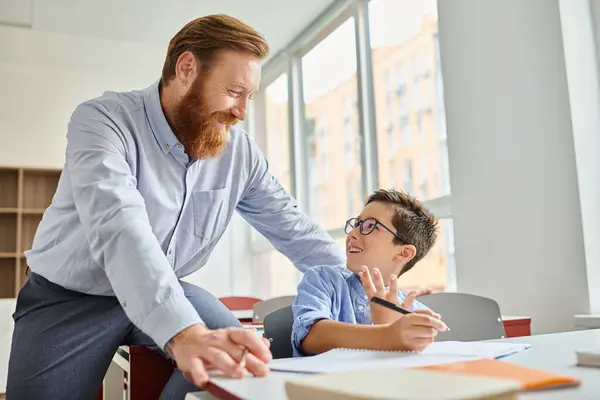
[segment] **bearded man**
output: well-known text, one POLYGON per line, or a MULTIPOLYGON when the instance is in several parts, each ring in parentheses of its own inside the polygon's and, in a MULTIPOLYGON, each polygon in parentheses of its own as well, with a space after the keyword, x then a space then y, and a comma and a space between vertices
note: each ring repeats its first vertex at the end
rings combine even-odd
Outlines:
POLYGON ((230 16, 214 15, 192 20, 171 40, 160 80, 145 90, 119 93, 109 92, 81 104, 74 112, 68 125, 66 160, 56 193, 37 230, 33 246, 26 254, 31 273, 18 297, 7 387, 7 399, 91 399, 96 395, 113 356, 119 345, 146 345, 175 360, 177 367, 160 398, 179 399, 208 381, 207 371, 214 368, 234 377, 266 374, 271 356, 267 343, 242 327, 230 311, 206 290, 180 280, 203 266, 236 210, 279 249, 302 271, 313 265, 344 265, 344 255, 336 243, 297 209, 295 201, 269 172, 267 162, 251 138, 234 124, 246 117, 248 103, 260 85, 261 62, 268 54, 268 42, 253 28, 230 16))

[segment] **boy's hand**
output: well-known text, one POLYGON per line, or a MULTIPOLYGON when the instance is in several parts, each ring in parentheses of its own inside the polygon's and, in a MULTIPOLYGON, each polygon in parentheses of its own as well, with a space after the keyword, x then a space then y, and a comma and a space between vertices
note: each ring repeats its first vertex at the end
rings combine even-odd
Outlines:
POLYGON ((440 315, 428 310, 417 310, 411 314, 403 315, 394 323, 388 326, 390 332, 388 336, 390 341, 389 346, 390 350, 411 351, 421 351, 434 341, 439 331, 446 331, 447 327, 440 319, 440 315))
MULTIPOLYGON (((397 278, 394 274, 389 277, 390 281, 390 287, 388 292, 385 291, 385 286, 381 272, 377 269, 373 269, 373 275, 372 277, 367 267, 364 265, 359 273, 359 277, 367 295, 370 299, 374 296, 379 297, 408 310, 412 310, 416 297, 431 293, 431 289, 421 289, 417 291, 412 291, 408 293, 404 301, 401 304, 398 297, 399 293, 397 282, 397 278)), ((371 317, 374 324, 387 324, 395 322, 402 317, 402 314, 370 302, 371 317)))

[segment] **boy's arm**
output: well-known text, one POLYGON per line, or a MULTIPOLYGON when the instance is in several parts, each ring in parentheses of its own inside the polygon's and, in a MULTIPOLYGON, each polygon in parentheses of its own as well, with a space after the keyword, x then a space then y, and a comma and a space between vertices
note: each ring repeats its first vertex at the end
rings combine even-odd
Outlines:
POLYGON ((344 323, 333 320, 333 300, 336 296, 334 285, 328 273, 328 269, 321 267, 315 267, 310 269, 305 273, 302 281, 298 287, 298 293, 293 305, 294 319, 292 337, 292 343, 297 353, 309 355, 318 354, 336 348, 347 348, 381 350, 418 350, 432 342, 436 332, 445 326, 432 312, 426 311, 404 316, 393 324, 375 326, 344 323))
POLYGON ((322 319, 316 322, 311 328, 301 344, 303 352, 309 354, 319 354, 335 348, 365 349, 374 350, 389 350, 392 346, 389 340, 390 334, 389 325, 368 325, 354 324, 322 319))
POLYGON ((385 348, 385 325, 375 327, 364 325, 352 324, 335 321, 332 311, 333 307, 333 300, 336 296, 335 287, 331 279, 329 269, 320 266, 308 269, 298 287, 296 299, 293 304, 294 320, 292 338, 293 345, 300 354, 312 355, 321 353, 337 347, 373 349, 378 348, 385 348))

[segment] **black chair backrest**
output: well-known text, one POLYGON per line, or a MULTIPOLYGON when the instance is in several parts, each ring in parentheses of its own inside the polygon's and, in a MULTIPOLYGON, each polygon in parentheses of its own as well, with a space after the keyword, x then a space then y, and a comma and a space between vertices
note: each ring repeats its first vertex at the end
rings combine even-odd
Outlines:
POLYGON ((265 316, 264 321, 264 337, 270 341, 270 349, 274 359, 293 357, 293 351, 291 339, 292 335, 293 315, 292 306, 287 306, 270 313, 265 316))

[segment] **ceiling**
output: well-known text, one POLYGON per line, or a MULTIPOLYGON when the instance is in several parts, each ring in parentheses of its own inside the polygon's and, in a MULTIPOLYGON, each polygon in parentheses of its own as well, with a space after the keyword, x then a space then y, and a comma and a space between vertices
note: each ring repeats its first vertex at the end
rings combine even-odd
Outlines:
POLYGON ((289 43, 319 15, 336 0, 251 0, 125 0, 0 0, 0 24, 21 26, 37 30, 94 37, 106 39, 166 46, 169 40, 186 22, 200 16, 216 13, 224 13, 240 18, 264 34, 271 46, 271 55, 275 54, 289 43))

